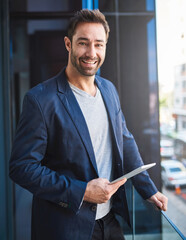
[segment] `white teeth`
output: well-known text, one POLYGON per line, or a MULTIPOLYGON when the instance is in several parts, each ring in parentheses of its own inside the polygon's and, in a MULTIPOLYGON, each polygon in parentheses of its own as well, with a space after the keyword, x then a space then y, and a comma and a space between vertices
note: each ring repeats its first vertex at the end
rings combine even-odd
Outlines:
POLYGON ((91 62, 83 60, 83 62, 90 64, 95 64, 97 62, 91 62))

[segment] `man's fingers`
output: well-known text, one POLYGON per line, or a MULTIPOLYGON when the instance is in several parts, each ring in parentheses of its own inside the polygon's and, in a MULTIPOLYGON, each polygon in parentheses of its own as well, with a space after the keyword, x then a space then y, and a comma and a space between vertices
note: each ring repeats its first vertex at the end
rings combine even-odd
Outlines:
POLYGON ((162 205, 161 208, 163 211, 167 211, 168 199, 166 196, 159 192, 158 192, 157 196, 159 202, 160 201, 162 205))
POLYGON ((128 179, 124 178, 123 179, 118 181, 114 183, 110 183, 110 185, 116 186, 120 186, 124 184, 127 180, 128 179))
POLYGON ((153 203, 160 209, 164 211, 167 211, 168 198, 161 193, 159 192, 158 192, 152 196, 150 196, 152 197, 147 200, 152 203, 153 203))
POLYGON ((84 201, 92 202, 97 203, 103 203, 108 201, 111 197, 118 189, 119 187, 125 183, 127 179, 126 178, 119 181, 113 184, 109 184, 111 183, 106 179, 98 178, 96 179, 94 179, 89 182, 88 182, 84 196, 84 201))
POLYGON ((155 196, 154 200, 154 204, 160 209, 162 209, 163 205, 162 202, 160 202, 155 196))

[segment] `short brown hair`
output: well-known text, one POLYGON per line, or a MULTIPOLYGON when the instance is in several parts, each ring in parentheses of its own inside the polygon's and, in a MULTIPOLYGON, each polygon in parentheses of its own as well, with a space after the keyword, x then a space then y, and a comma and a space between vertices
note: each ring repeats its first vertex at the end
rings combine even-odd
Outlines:
POLYGON ((105 17, 98 9, 94 10, 83 9, 81 10, 76 12, 74 16, 74 17, 71 18, 70 21, 68 28, 68 37, 72 42, 72 38, 75 33, 75 30, 79 22, 80 23, 84 22, 91 23, 99 23, 103 25, 106 35, 107 40, 108 40, 110 29, 108 23, 105 18, 105 17))

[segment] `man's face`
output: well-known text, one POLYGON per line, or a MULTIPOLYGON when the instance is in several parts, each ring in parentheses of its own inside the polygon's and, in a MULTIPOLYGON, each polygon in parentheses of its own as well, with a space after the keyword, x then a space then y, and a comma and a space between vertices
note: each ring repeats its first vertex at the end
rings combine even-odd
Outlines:
POLYGON ((105 58, 106 46, 106 34, 104 28, 102 24, 96 23, 79 23, 76 28, 75 33, 73 36, 71 45, 71 49, 69 50, 70 60, 72 65, 78 72, 79 73, 84 76, 91 76, 95 75, 97 71, 103 63, 105 58))

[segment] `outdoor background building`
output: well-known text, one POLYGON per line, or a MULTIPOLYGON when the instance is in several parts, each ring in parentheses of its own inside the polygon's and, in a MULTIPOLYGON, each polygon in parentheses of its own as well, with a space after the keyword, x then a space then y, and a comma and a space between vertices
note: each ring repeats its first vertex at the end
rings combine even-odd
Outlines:
MULTIPOLYGON (((105 14, 111 29, 107 50, 106 59, 98 74, 112 81, 115 85, 119 93, 122 107, 130 130, 134 135, 145 163, 157 162, 157 167, 149 171, 151 176, 160 191, 161 189, 160 152, 159 115, 157 64, 155 0, 58 0, 1 0, 0 5, 0 45, 1 49, 0 58, 0 172, 0 240, 30 240, 31 203, 32 195, 28 192, 10 181, 8 174, 8 165, 11 148, 22 106, 23 97, 28 89, 58 73, 67 63, 67 54, 63 41, 70 18, 74 12, 83 8, 93 9, 98 8, 105 14)), ((135 213, 137 233, 152 231, 159 234, 162 230, 162 224, 160 214, 154 214, 141 201, 140 197, 136 194, 136 209, 135 213)), ((131 194, 130 185, 127 191, 131 194)), ((129 206, 133 203, 129 199, 129 206)), ((131 231, 125 226, 126 231, 131 231)))
POLYGON ((183 137, 186 133, 186 64, 181 64, 183 65, 176 66, 175 69, 175 82, 174 93, 173 112, 174 116, 176 120, 176 130, 179 134, 183 134, 183 137))

